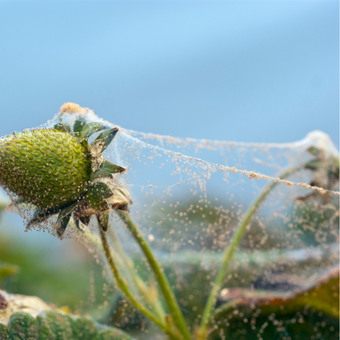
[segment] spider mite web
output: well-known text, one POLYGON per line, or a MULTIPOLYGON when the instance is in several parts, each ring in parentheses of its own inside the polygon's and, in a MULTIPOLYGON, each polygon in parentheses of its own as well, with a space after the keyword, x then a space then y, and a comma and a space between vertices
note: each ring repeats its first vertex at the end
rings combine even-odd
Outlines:
MULTIPOLYGON (((133 202, 130 208, 131 215, 163 265, 187 318, 193 323, 201 313, 221 261, 223 252, 251 205, 268 185, 277 183, 262 202, 250 221, 233 259, 232 265, 224 283, 224 288, 239 288, 286 292, 292 292, 298 290, 309 282, 317 280, 338 265, 339 188, 337 179, 331 178, 324 168, 312 170, 304 165, 316 158, 310 151, 312 147, 321 150, 323 159, 338 157, 338 153, 327 135, 314 131, 301 141, 283 144, 263 144, 187 139, 143 133, 120 128, 119 132, 104 154, 104 158, 126 168, 127 172, 119 176, 119 182, 130 192, 133 202), (291 172, 289 176, 282 178, 287 171, 291 172)), ((136 259, 139 267, 147 267, 138 248, 113 211, 109 228, 120 241, 121 245, 132 262, 136 259)), ((46 126, 52 126, 59 119, 73 123, 79 113, 56 115, 46 126)), ((85 109, 81 114, 89 122, 101 120, 91 112, 85 109)), ((82 239, 81 232, 69 228, 65 235, 82 239)), ((27 211, 19 207, 19 212, 27 218, 27 211)), ((132 278, 124 272, 124 263, 121 268, 128 281, 132 278)), ((49 229, 53 233, 53 217, 49 229)), ((93 222, 89 229, 95 234, 93 222)), ((224 302, 221 294, 217 303, 224 302)))
MULTIPOLYGON (((337 267, 339 259, 338 249, 339 201, 338 182, 330 180, 323 170, 312 171, 303 165, 315 158, 309 151, 312 146, 323 150, 324 157, 339 157, 328 136, 320 132, 313 132, 300 142, 281 144, 257 144, 185 139, 142 133, 123 129, 115 142, 116 157, 128 169, 125 181, 134 200, 132 211, 133 216, 168 271, 187 317, 194 324, 202 311, 221 262, 224 249, 229 245, 232 236, 252 204, 267 186, 276 183, 253 216, 236 253, 217 303, 222 306, 226 289, 264 290, 289 293, 298 291, 307 285, 318 280, 326 273, 337 267), (280 176, 291 169, 292 173, 284 179, 280 176)), ((290 331, 286 329, 279 315, 272 320, 256 321, 260 329, 257 335, 261 340, 261 329, 269 322, 284 330, 279 332, 283 339, 292 339, 290 331)), ((250 322, 254 316, 248 314, 244 322, 250 322)), ((224 339, 222 330, 214 339, 224 339)), ((295 314, 289 322, 294 322, 299 319, 295 314)), ((241 322, 240 333, 244 329, 241 322)), ((236 326, 230 321, 230 327, 236 326)))

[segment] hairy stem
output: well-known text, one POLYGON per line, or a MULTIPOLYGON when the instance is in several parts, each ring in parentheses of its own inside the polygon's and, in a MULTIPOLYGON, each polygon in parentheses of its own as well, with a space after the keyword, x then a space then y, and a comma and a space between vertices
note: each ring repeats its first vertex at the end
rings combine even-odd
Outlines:
MULTIPOLYGON (((234 234, 229 244, 224 253, 221 265, 206 304, 202 317, 198 334, 198 339, 206 339, 208 328, 210 322, 212 311, 226 275, 229 270, 234 254, 239 244, 243 237, 247 227, 249 224, 253 216, 267 196, 279 182, 273 181, 263 189, 260 194, 247 211, 242 220, 236 229, 234 234)), ((305 166, 303 165, 288 170, 279 175, 278 178, 283 179, 302 169, 305 166)))
POLYGON ((174 322, 184 339, 190 340, 191 336, 179 306, 168 281, 165 275, 163 270, 156 259, 151 249, 148 244, 143 237, 135 223, 132 220, 129 214, 125 211, 117 210, 118 214, 124 222, 132 235, 136 241, 139 245, 147 260, 150 266, 153 271, 158 283, 161 290, 163 294, 174 322))
POLYGON ((105 232, 99 227, 100 234, 105 255, 110 267, 112 272, 121 291, 123 292, 133 305, 134 307, 151 320, 162 329, 173 339, 180 339, 169 329, 168 325, 167 325, 160 320, 151 312, 138 302, 130 291, 124 279, 121 275, 111 255, 110 248, 106 236, 105 232))

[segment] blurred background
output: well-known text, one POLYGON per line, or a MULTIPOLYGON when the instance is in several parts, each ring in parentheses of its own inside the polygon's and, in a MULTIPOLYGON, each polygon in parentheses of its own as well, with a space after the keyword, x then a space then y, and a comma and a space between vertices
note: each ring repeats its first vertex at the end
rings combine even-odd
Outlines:
MULTIPOLYGON (((129 129, 173 136, 254 142, 288 142, 301 139, 309 132, 317 129, 326 132, 337 145, 339 136, 339 14, 338 1, 332 0, 289 1, 285 0, 267 1, 23 1, 0 1, 0 94, 1 136, 26 128, 37 127, 52 118, 62 104, 69 101, 91 108, 102 118, 129 129)), ((20 217, 5 212, 0 227, 0 259, 20 266, 20 273, 5 284, 13 291, 39 295, 48 301, 78 307, 83 298, 96 295, 90 286, 96 269, 88 270, 88 264, 83 261, 87 251, 70 251, 80 246, 68 241, 61 242, 44 233, 31 232, 25 233, 20 217), (70 282, 74 281, 74 267, 83 273, 82 285, 70 287, 70 282), (65 270, 65 259, 69 266, 65 270)))

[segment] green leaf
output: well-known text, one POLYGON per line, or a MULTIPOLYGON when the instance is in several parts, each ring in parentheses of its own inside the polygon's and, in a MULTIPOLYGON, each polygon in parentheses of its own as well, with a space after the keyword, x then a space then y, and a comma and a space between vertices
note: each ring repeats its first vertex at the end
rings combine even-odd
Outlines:
MULTIPOLYGON (((145 316, 136 309, 127 298, 123 296, 119 293, 117 293, 112 300, 110 308, 110 312, 105 323, 111 326, 116 327, 118 326, 126 330, 131 330, 129 331, 135 332, 143 328, 143 325, 145 325, 145 316)), ((124 261, 123 256, 120 260, 124 261)), ((152 339, 151 335, 149 339, 152 339)))
MULTIPOLYGON (((309 275, 306 270, 321 274, 325 269, 337 263, 338 255, 338 244, 330 246, 310 247, 305 249, 283 250, 251 251, 237 251, 234 256, 234 260, 230 268, 229 274, 224 283, 222 288, 229 289, 240 287, 250 287, 255 284, 264 287, 268 286, 282 288, 287 291, 293 291, 297 286, 297 282, 300 287, 304 286, 309 275), (281 280, 284 276, 286 281, 281 280)), ((222 253, 214 251, 199 251, 179 250, 171 256, 164 256, 160 258, 162 266, 175 292, 185 311, 185 317, 191 324, 197 320, 197 315, 202 313, 211 288, 211 281, 219 267, 222 259, 222 253), (177 282, 183 283, 178 287, 177 282), (189 295, 193 297, 189 300, 189 295)), ((137 257, 133 261, 145 279, 149 274, 147 267, 143 270, 145 266, 142 260, 137 257)), ((157 242, 162 234, 156 228, 151 231, 155 238, 152 245, 157 249, 157 242)), ((177 238, 183 237, 183 232, 170 236, 173 245, 177 238)))
POLYGON ((10 334, 8 328, 4 325, 0 323, 0 339, 3 340, 9 340, 10 338, 10 334))
POLYGON ((327 273, 318 280, 310 282, 303 288, 298 291, 289 292, 249 290, 238 288, 231 288, 222 298, 227 302, 216 310, 213 324, 218 328, 212 335, 210 339, 219 339, 222 333, 226 338, 237 339, 257 339, 259 334, 265 339, 270 339, 288 337, 292 339, 339 339, 339 269, 327 273))
POLYGON ((38 339, 39 332, 38 327, 38 323, 35 318, 27 313, 18 312, 12 315, 9 320, 8 325, 10 336, 12 340, 34 340, 38 339))
POLYGON ((104 340, 108 339, 123 340, 133 340, 133 338, 126 333, 114 327, 107 327, 96 323, 92 320, 86 317, 77 317, 56 311, 51 310, 42 313, 35 318, 28 313, 18 312, 12 314, 7 326, 0 322, 0 339, 3 340, 62 340, 104 340))
POLYGON ((91 179, 110 177, 112 175, 110 174, 120 173, 125 171, 125 168, 110 162, 106 160, 104 160, 100 167, 97 171, 92 174, 91 179))
POLYGON ((47 319, 39 315, 38 315, 36 319, 38 324, 39 330, 39 340, 55 340, 56 338, 56 334, 54 334, 52 329, 47 319))
POLYGON ((61 340, 65 340, 72 339, 73 335, 72 326, 72 319, 68 316, 64 314, 60 313, 56 311, 49 311, 45 312, 45 317, 52 332, 56 337, 56 339, 61 340))
POLYGON ((86 318, 78 318, 74 320, 73 319, 72 326, 73 337, 77 339, 84 340, 90 340, 94 338, 96 336, 97 332, 97 326, 94 321, 91 320, 86 318))
POLYGON ((127 334, 117 329, 107 329, 99 332, 97 336, 96 336, 94 340, 132 340, 133 338, 127 334))

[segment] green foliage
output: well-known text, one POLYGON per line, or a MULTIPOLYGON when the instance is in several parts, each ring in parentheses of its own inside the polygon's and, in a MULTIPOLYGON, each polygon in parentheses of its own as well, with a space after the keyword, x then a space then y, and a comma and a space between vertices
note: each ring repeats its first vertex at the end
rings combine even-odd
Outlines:
POLYGON ((95 340, 129 340, 134 339, 126 333, 123 332, 117 329, 106 329, 106 330, 99 331, 94 339, 95 340))
POLYGON ((338 320, 327 316, 319 312, 312 309, 308 310, 300 310, 295 313, 279 315, 274 313, 269 315, 261 312, 249 314, 248 310, 241 308, 238 311, 239 315, 243 315, 245 317, 235 316, 225 321, 224 325, 219 325, 218 329, 211 334, 210 339, 217 340, 225 339, 242 340, 277 339, 306 340, 314 339, 327 340, 339 340, 339 334, 338 320))
POLYGON ((0 323, 0 339, 3 340, 9 339, 10 340, 114 340, 132 340, 132 337, 120 330, 113 328, 105 328, 101 325, 97 324, 89 318, 72 316, 56 311, 47 311, 45 313, 34 318, 34 317, 27 313, 19 312, 15 313, 11 316, 7 327, 0 323))
POLYGON ((126 331, 134 331, 142 329, 146 327, 146 321, 144 316, 134 308, 132 304, 124 297, 119 294, 113 301, 111 307, 109 316, 106 318, 105 323, 106 324, 122 329, 126 331))
POLYGON ((248 340, 269 339, 290 339, 294 340, 309 339, 318 339, 337 340, 339 336, 339 270, 328 273, 319 280, 307 284, 305 288, 293 293, 263 291, 239 289, 230 289, 224 298, 227 302, 216 311, 214 321, 215 329, 209 339, 221 339, 225 338, 239 340, 244 339, 248 340))
MULTIPOLYGON (((306 283, 303 278, 300 282, 296 282, 296 272, 303 273, 308 268, 313 268, 313 272, 323 272, 325 259, 336 257, 337 247, 322 250, 321 246, 315 248, 303 251, 268 251, 258 252, 240 251, 236 252, 233 264, 230 269, 228 277, 224 281, 223 288, 246 288, 250 286, 254 286, 260 289, 284 291, 297 289, 296 285, 291 284, 292 280, 303 288, 306 283), (271 285, 267 280, 270 276, 271 285), (276 268, 279 262, 279 270, 276 268), (285 273, 283 277, 282 272, 285 273)), ((193 251, 182 251, 173 256, 162 258, 162 265, 181 304, 184 314, 191 324, 195 322, 198 315, 202 313, 211 285, 211 279, 216 272, 221 261, 221 254, 217 254, 213 252, 198 253, 193 251), (181 282, 180 286, 176 282, 181 282)), ((142 270, 143 268, 143 262, 137 258, 135 260, 135 266, 142 270)), ((144 265, 144 271, 140 274, 147 279, 147 269, 144 265)))

